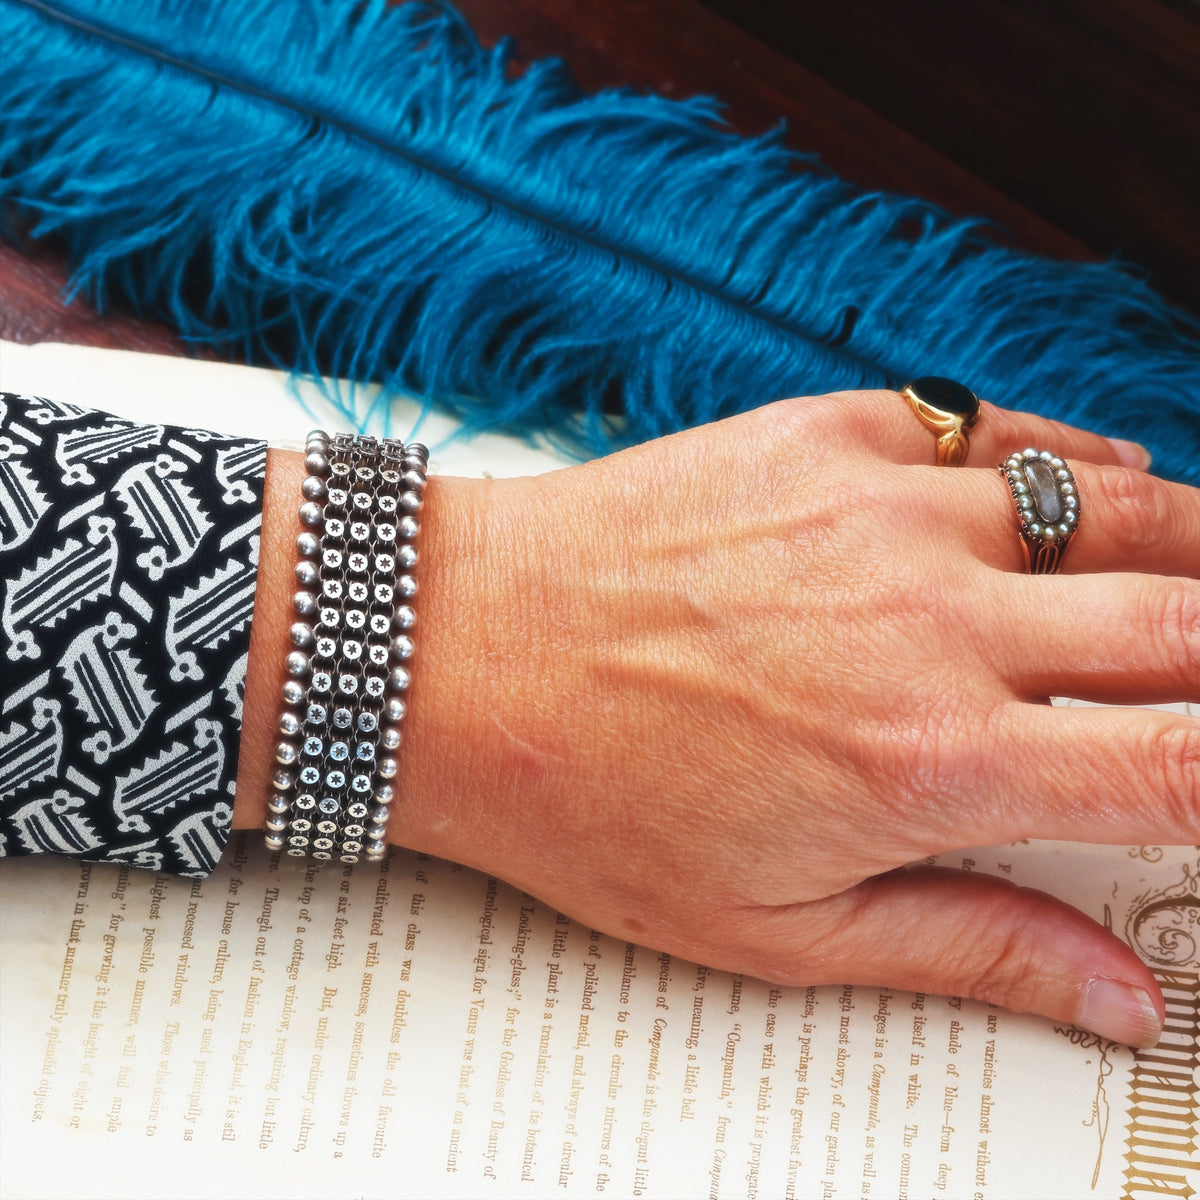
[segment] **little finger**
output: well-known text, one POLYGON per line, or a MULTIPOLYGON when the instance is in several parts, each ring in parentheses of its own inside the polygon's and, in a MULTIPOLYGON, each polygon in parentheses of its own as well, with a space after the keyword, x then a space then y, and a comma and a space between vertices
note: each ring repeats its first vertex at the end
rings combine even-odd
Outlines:
POLYGON ((1054 524, 1060 531, 1073 522, 1073 531, 1062 552, 1061 569, 1065 572, 1135 571, 1195 579, 1200 578, 1200 489, 1165 481, 1141 472, 1068 460, 1066 465, 1074 480, 1039 481, 1021 467, 1015 475, 1031 489, 1023 495, 1015 496, 1001 471, 960 473, 954 476, 960 487, 971 489, 962 509, 979 515, 969 524, 975 549, 983 560, 1008 571, 1028 571, 1017 505, 1027 504, 1032 522, 1041 522, 1034 531, 1054 524))

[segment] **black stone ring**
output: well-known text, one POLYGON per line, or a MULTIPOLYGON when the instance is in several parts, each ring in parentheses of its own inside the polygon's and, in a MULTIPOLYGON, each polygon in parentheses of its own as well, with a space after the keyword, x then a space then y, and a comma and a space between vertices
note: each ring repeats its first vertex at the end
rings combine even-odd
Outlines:
POLYGON ((938 466, 963 466, 969 449, 969 431, 977 422, 980 412, 979 399, 968 388, 952 380, 940 377, 922 377, 905 385, 899 392, 921 422, 937 436, 935 461, 938 466))
POLYGON ((1059 571, 1066 548, 1078 527, 1080 511, 1079 498, 1074 476, 1064 460, 1048 451, 1028 448, 1007 458, 998 468, 1006 479, 1016 504, 1020 525, 1019 531, 1026 554, 1029 573, 1034 574, 1053 574, 1059 571))

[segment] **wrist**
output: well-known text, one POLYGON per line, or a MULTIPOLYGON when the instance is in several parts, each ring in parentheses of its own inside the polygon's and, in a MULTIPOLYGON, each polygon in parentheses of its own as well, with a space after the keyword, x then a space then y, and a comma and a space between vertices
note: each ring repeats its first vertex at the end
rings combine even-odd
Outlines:
MULTIPOLYGON (((496 638, 507 636, 496 611, 499 596, 512 595, 501 579, 514 568, 512 548, 500 544, 514 533, 492 514, 493 481, 432 477, 425 494, 417 569, 415 653, 396 783, 397 793, 388 828, 389 840, 425 852, 466 861, 479 861, 475 838, 497 763, 489 762, 487 728, 494 701, 488 682, 504 687, 504 672, 494 675, 496 638)), ((273 450, 268 453, 257 586, 247 669, 234 827, 261 827, 265 818, 277 743, 293 612, 300 485, 306 473, 302 454, 273 450)))

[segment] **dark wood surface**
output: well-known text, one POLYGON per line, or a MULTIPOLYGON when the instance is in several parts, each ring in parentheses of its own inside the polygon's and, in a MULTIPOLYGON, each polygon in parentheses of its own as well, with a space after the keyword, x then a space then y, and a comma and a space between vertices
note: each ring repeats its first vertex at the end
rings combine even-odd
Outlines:
MULTIPOLYGON (((1006 229, 1016 245, 1069 258, 1108 252, 1109 244, 1095 235, 1092 220, 1080 221, 980 169, 970 146, 918 134, 904 111, 909 131, 887 115, 893 107, 890 87, 867 87, 850 71, 848 80, 824 62, 802 64, 789 37, 773 27, 757 37, 696 0, 459 0, 460 8, 487 44, 507 35, 515 36, 523 61, 552 54, 564 58, 585 89, 626 86, 678 96, 713 94, 725 102, 732 128, 758 133, 786 120, 789 142, 799 150, 816 154, 844 176, 864 186, 924 195, 958 214, 987 216, 1006 229)), ((167 330, 119 312, 98 316, 78 299, 66 308, 61 301, 68 274, 61 253, 52 245, 16 248, 0 245, 0 337, 25 342, 59 340, 173 353, 186 350, 167 330)), ((1151 197, 1145 200, 1145 217, 1122 227, 1124 247, 1146 247, 1165 230, 1181 242, 1193 213, 1182 196, 1174 208, 1151 197)), ((874 7, 881 30, 891 30, 885 15, 911 9, 877 0, 838 0, 838 12, 874 7)), ((773 4, 738 0, 734 10, 740 22, 773 4)), ((1136 0, 1120 0, 1114 6, 1134 25, 1142 5, 1136 0)), ((1187 48, 1179 48, 1180 71, 1186 74, 1187 48)), ((1162 0, 1146 0, 1147 10, 1160 10, 1162 0)), ((973 6, 941 4, 959 13, 973 6)), ((798 6, 809 18, 817 6, 798 6)), ((992 8, 1006 0, 979 0, 992 8)), ((1118 220, 1111 204, 1103 210, 1118 220)), ((1143 260, 1152 263, 1152 245, 1143 260)))
POLYGON ((790 4, 772 0, 703 0, 801 64, 1024 206, 1086 244, 1097 255, 1121 254, 1148 267, 1158 288, 1200 312, 1200 0, 841 0, 828 4, 790 4))

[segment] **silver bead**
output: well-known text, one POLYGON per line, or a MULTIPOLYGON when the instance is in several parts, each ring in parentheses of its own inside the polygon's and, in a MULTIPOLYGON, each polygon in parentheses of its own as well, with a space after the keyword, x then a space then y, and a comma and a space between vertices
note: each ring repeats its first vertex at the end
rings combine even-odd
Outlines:
POLYGON ((403 473, 401 477, 401 483, 406 489, 420 493, 423 491, 426 485, 426 477, 421 471, 410 468, 403 473))
POLYGON ((314 501, 306 501, 300 506, 299 517, 302 524, 311 529, 320 527, 324 520, 324 510, 322 505, 314 501))
POLYGON ((288 829, 289 822, 287 817, 283 815, 271 815, 264 821, 264 828, 273 834, 278 835, 283 833, 288 829))
POLYGON ((385 856, 387 847, 385 842, 382 840, 371 839, 366 842, 365 849, 365 853, 368 861, 377 861, 381 859, 385 856))
POLYGON ((405 600, 410 600, 416 595, 418 588, 415 578, 410 575, 404 574, 397 577, 395 590, 397 595, 405 600))
POLYGON ((414 650, 414 644, 412 638, 402 633, 391 640, 390 654, 393 660, 404 663, 412 657, 414 650))
POLYGON ((300 731, 302 727, 302 723, 299 717, 293 712, 289 710, 285 710, 280 716, 279 725, 279 732, 286 736, 296 736, 300 731))
POLYGON ((311 559, 302 558, 297 561, 294 570, 295 578, 303 587, 308 588, 314 587, 319 583, 320 575, 319 568, 311 559))
POLYGON ((284 683, 282 690, 283 698, 286 704, 291 705, 299 704, 305 699, 306 691, 303 685, 298 680, 290 679, 284 683))
POLYGON ((399 496, 398 500, 399 508, 404 512, 415 516, 420 512, 423 506, 422 496, 417 492, 413 491, 405 491, 399 496))
POLYGON ((267 802, 268 811, 274 814, 287 815, 291 807, 291 803, 290 799, 286 794, 272 793, 267 802))
POLYGON ((389 671, 387 679, 387 687, 394 692, 403 692, 410 686, 411 678, 410 672, 404 667, 396 666, 389 671))
POLYGON ((319 606, 317 597, 314 593, 307 591, 297 591, 293 597, 293 605, 297 614, 302 617, 311 617, 317 613, 319 606))
POLYGON ((402 543, 397 549, 395 557, 396 563, 401 571, 410 571, 416 566, 418 557, 416 549, 408 543, 402 543))
POLYGON ((301 490, 305 499, 313 501, 324 501, 327 497, 327 488, 323 479, 314 475, 309 475, 302 481, 301 490))
POLYGON ((281 792, 289 791, 295 783, 295 777, 294 773, 286 769, 280 768, 273 773, 271 782, 274 789, 281 792))
POLYGON ((321 443, 328 446, 329 442, 329 434, 323 429, 319 428, 315 428, 306 433, 306 446, 315 443, 321 443))
POLYGON ((380 783, 375 789, 374 798, 378 806, 372 819, 378 821, 387 821, 387 806, 394 800, 395 792, 394 786, 389 783, 380 783))
POLYGON ((371 824, 365 827, 365 835, 368 840, 375 841, 386 838, 386 826, 382 824, 371 824))
POLYGON ((293 765, 297 761, 298 755, 297 747, 292 742, 280 740, 275 749, 275 760, 282 765, 287 766, 293 765))
POLYGON ((308 675, 311 670, 311 663, 308 655, 304 651, 297 650, 289 653, 285 660, 285 668, 288 674, 293 677, 303 677, 308 675))
POLYGON ((297 535, 296 544, 298 553, 307 558, 315 558, 320 550, 320 540, 318 536, 310 531, 306 530, 297 535))
POLYGON ((397 524, 397 529, 399 537, 405 541, 413 541, 417 538, 420 528, 419 522, 412 515, 406 515, 401 517, 397 524))
POLYGON ((296 622, 291 625, 289 632, 292 644, 299 649, 306 650, 312 648, 315 642, 315 634, 312 626, 305 622, 296 622))
POLYGON ((380 745, 384 750, 393 751, 399 749, 402 739, 402 735, 400 730, 394 726, 389 726, 383 730, 380 736, 380 745))
POLYGON ((383 716, 386 721, 392 724, 396 724, 403 720, 406 712, 406 705, 403 699, 397 696, 391 696, 385 701, 383 709, 383 716))
POLYGON ((390 780, 396 776, 398 769, 398 765, 396 760, 388 756, 381 756, 378 761, 376 770, 379 777, 385 780, 390 780))
POLYGON ((269 851, 276 852, 284 849, 286 844, 285 839, 281 836, 273 834, 267 834, 264 839, 266 847, 269 851))
POLYGON ((393 615, 391 625, 392 630, 397 633, 405 632, 413 628, 415 624, 415 610, 409 605, 399 605, 393 615))
POLYGON ((329 460, 326 454, 316 450, 312 450, 305 454, 305 467, 310 475, 324 476, 329 473, 329 460))

